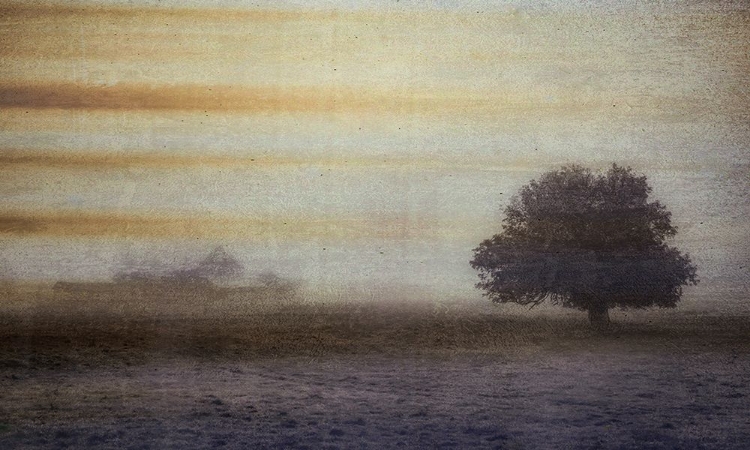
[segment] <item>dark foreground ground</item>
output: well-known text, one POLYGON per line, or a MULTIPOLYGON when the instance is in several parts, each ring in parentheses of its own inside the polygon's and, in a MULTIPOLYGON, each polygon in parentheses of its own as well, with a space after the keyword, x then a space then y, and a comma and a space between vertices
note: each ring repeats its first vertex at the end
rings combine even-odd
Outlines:
POLYGON ((73 448, 150 449, 217 448, 488 448, 511 449, 565 448, 750 449, 750 318, 691 315, 617 316, 612 332, 602 335, 588 330, 584 321, 574 317, 507 317, 497 312, 414 309, 407 311, 352 306, 345 308, 295 308, 243 317, 186 318, 50 317, 7 314, 0 325, 0 448, 73 448))

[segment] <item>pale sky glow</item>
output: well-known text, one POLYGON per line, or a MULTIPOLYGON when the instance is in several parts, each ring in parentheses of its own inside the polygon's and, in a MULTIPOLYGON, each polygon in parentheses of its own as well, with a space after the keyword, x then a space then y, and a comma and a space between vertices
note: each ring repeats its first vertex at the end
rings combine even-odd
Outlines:
POLYGON ((549 169, 571 162, 602 169, 614 161, 645 173, 680 227, 679 244, 694 257, 704 282, 692 290, 695 297, 721 289, 747 292, 749 275, 750 99, 750 15, 740 2, 695 2, 687 6, 678 3, 602 2, 591 8, 587 2, 514 2, 318 1, 96 1, 8 3, 0 16, 0 261, 7 276, 51 280, 62 278, 106 278, 126 266, 186 262, 220 242, 255 270, 267 268, 314 283, 347 280, 427 286, 448 292, 472 293, 471 249, 499 229, 500 208, 520 186, 549 169), (41 224, 37 229, 18 230, 19 219, 41 224))

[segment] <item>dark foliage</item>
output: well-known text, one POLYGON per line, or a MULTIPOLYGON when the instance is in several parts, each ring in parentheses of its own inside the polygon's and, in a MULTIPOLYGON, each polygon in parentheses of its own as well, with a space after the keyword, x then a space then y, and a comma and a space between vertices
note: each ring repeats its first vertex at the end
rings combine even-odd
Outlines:
POLYGON ((476 285, 492 300, 499 303, 512 302, 534 306, 546 300, 565 306, 602 314, 612 307, 675 307, 681 296, 683 285, 697 284, 696 269, 688 257, 666 243, 678 231, 670 222, 671 213, 659 202, 648 200, 651 189, 645 176, 633 174, 632 169, 613 165, 605 174, 594 174, 589 169, 573 165, 548 173, 524 186, 507 207, 501 233, 483 242, 474 251, 474 258, 470 263, 479 273, 480 282, 476 285))

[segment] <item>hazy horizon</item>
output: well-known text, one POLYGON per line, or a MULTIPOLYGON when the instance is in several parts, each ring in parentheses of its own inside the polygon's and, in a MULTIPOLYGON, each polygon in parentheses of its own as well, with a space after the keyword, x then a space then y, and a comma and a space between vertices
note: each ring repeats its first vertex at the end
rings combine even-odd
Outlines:
POLYGON ((747 76, 750 71, 750 11, 740 2, 699 2, 674 6, 608 2, 591 7, 583 3, 551 2, 542 7, 520 0, 498 6, 485 1, 458 8, 449 2, 220 2, 144 2, 7 2, 0 10, 0 268, 3 279, 49 281, 61 279, 101 280, 127 269, 185 266, 221 244, 253 273, 270 271, 315 285, 412 286, 450 295, 474 295, 475 272, 468 265, 473 247, 500 230, 503 207, 519 188, 546 171, 571 162, 600 170, 615 162, 647 175, 657 199, 666 204, 679 231, 674 243, 695 260, 701 284, 686 289, 685 298, 705 300, 704 309, 744 307, 750 287, 750 121, 747 76))

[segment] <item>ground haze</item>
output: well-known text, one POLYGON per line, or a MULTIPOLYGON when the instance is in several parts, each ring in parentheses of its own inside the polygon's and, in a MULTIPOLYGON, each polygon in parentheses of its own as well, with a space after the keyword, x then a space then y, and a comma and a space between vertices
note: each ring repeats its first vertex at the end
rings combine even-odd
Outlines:
POLYGON ((196 316, 194 299, 186 298, 180 303, 145 310, 99 301, 98 311, 89 298, 52 305, 57 294, 48 287, 36 289, 33 298, 19 292, 3 311, 0 327, 0 446, 7 448, 597 448, 742 448, 750 438, 750 386, 745 379, 750 367, 750 322, 747 316, 722 317, 671 310, 654 313, 614 311, 612 329, 604 335, 591 330, 583 313, 532 312, 464 301, 342 299, 323 302, 301 296, 281 302, 210 303, 196 316))

